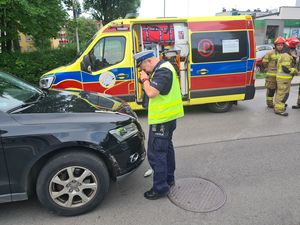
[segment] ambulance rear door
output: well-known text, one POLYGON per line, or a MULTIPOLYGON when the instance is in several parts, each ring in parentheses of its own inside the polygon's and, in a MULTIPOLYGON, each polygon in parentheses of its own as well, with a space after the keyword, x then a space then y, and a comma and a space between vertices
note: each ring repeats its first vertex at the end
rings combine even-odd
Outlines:
MULTIPOLYGON (((187 71, 188 63, 189 47, 189 43, 188 28, 186 20, 182 20, 171 21, 173 20, 165 21, 151 21, 140 23, 134 24, 132 29, 133 31, 132 37, 133 41, 133 49, 134 53, 136 53, 145 50, 153 50, 156 54, 161 59, 168 61, 174 66, 177 71, 181 89, 182 98, 186 100, 188 99, 189 87, 189 79, 187 71)), ((135 67, 135 80, 136 102, 140 104, 145 102, 144 94, 142 89, 142 85, 138 83, 139 73, 139 69, 135 67)))
POLYGON ((201 99, 196 104, 239 100, 243 100, 245 91, 247 71, 247 61, 249 57, 249 53, 248 34, 246 30, 242 29, 246 21, 241 25, 236 21, 210 21, 208 22, 190 22, 189 26, 191 42, 190 67, 191 81, 190 95, 191 99, 201 99))

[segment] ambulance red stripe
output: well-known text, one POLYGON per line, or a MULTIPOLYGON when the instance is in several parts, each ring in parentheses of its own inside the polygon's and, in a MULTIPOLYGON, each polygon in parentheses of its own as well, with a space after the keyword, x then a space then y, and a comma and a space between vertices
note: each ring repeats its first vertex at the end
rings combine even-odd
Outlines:
POLYGON ((121 26, 116 26, 118 25, 114 26, 108 27, 102 32, 129 32, 130 30, 130 26, 129 24, 125 24, 121 26))
POLYGON ((51 88, 60 89, 66 89, 66 88, 70 89, 74 88, 75 89, 82 89, 82 83, 78 81, 72 80, 67 80, 63 81, 57 84, 54 85, 53 84, 51 88))
POLYGON ((236 87, 245 86, 246 82, 246 77, 245 73, 241 73, 243 74, 230 74, 214 76, 205 76, 207 77, 201 76, 196 76, 191 78, 191 90, 203 90, 208 89, 223 88, 236 87))
POLYGON ((247 25, 247 21, 245 20, 235 20, 231 21, 213 21, 205 22, 207 21, 199 22, 188 22, 188 26, 190 30, 194 32, 197 31, 197 32, 206 31, 226 30, 236 30, 249 29, 253 29, 253 25, 251 25, 252 23, 252 21, 248 28, 247 25))
POLYGON ((256 49, 255 45, 254 36, 254 32, 252 31, 248 31, 249 43, 250 41, 249 45, 250 43, 250 58, 255 58, 256 49))
POLYGON ((123 81, 121 82, 117 82, 114 87, 108 89, 108 90, 101 85, 101 84, 97 82, 91 83, 85 83, 83 84, 84 88, 84 90, 94 92, 98 92, 113 95, 124 95, 129 93, 129 88, 128 88, 131 82, 134 82, 132 81, 123 81))

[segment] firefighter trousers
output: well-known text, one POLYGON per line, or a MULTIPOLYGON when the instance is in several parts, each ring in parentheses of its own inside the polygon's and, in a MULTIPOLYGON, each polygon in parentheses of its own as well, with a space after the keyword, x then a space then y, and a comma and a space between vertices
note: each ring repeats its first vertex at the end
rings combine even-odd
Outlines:
POLYGON ((275 112, 282 113, 280 112, 285 112, 286 109, 285 104, 289 96, 290 89, 291 85, 291 80, 293 79, 286 78, 288 79, 278 78, 277 79, 277 88, 275 98, 275 106, 274 108, 275 112))
POLYGON ((267 106, 272 107, 274 106, 274 102, 273 101, 275 93, 277 87, 276 76, 269 76, 267 75, 265 79, 265 86, 267 91, 266 94, 266 102, 267 106))
POLYGON ((176 119, 168 122, 160 124, 150 125, 149 132, 148 144, 148 148, 147 155, 149 163, 154 172, 153 177, 153 190, 157 193, 164 193, 168 192, 170 187, 169 184, 174 183, 175 161, 175 154, 172 139, 173 133, 176 128, 176 119))

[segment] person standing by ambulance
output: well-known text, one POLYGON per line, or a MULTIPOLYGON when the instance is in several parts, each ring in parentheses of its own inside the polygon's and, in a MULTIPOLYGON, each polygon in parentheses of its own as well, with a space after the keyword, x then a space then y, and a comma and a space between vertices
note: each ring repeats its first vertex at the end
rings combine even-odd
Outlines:
POLYGON ((277 82, 277 87, 275 99, 275 105, 274 110, 276 114, 283 116, 288 116, 288 113, 286 112, 286 108, 285 104, 289 96, 290 89, 293 76, 297 74, 296 65, 296 61, 297 55, 296 46, 300 43, 298 39, 296 38, 290 38, 286 40, 286 45, 289 49, 289 52, 287 53, 282 54, 278 62, 278 69, 276 78, 277 82))
POLYGON ((274 42, 275 48, 264 56, 262 62, 266 72, 265 84, 266 90, 267 88, 266 97, 266 103, 269 108, 273 108, 274 104, 273 100, 277 86, 276 80, 277 70, 277 66, 278 60, 283 52, 282 51, 284 46, 285 40, 285 39, 279 36, 274 42))
POLYGON ((184 116, 184 113, 181 93, 176 71, 170 62, 161 60, 155 56, 155 52, 152 50, 146 50, 133 55, 136 61, 136 65, 140 68, 141 72, 140 81, 142 83, 145 94, 149 97, 148 112, 149 135, 148 140, 148 149, 147 154, 149 163, 154 172, 153 177, 153 184, 152 188, 144 193, 145 199, 154 200, 166 196, 169 192, 170 187, 175 183, 174 173, 175 171, 175 154, 172 139, 173 133, 176 128, 176 120, 184 116))

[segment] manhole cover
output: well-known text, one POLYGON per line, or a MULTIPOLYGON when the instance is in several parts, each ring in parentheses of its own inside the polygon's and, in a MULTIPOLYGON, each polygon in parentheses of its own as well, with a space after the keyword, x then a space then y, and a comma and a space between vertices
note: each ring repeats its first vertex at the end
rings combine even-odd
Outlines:
POLYGON ((226 195, 224 191, 218 186, 214 183, 205 179, 201 178, 185 178, 176 180, 176 185, 172 187, 168 196, 171 201, 172 202, 179 207, 189 211, 198 212, 208 212, 216 210, 223 206, 226 201, 226 195))

